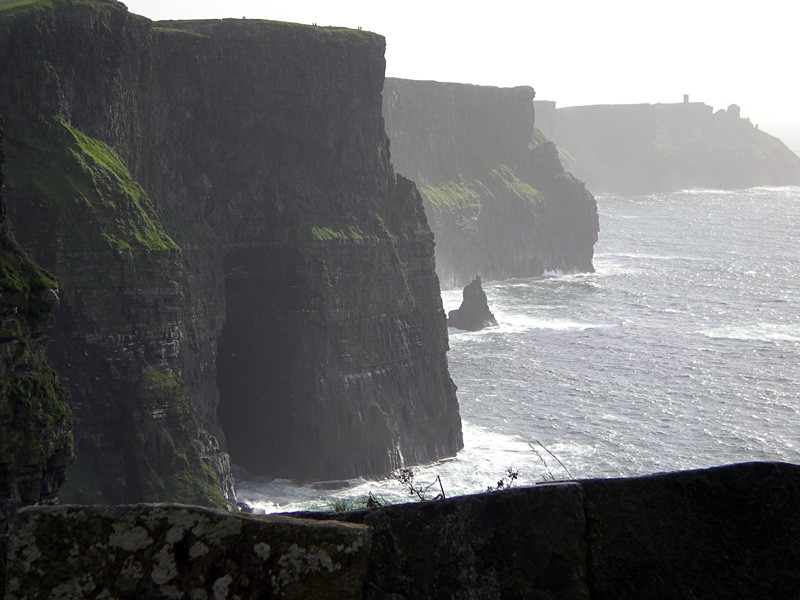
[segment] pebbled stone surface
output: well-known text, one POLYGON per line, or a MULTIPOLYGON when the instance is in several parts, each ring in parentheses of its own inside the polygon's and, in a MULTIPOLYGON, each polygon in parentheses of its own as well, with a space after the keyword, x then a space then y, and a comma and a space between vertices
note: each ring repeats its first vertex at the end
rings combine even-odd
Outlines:
POLYGON ((195 507, 174 505, 31 507, 17 513, 10 545, 5 599, 32 598, 66 599, 83 598, 169 598, 193 600, 232 600, 236 598, 329 599, 361 598, 371 539, 370 529, 361 525, 295 519, 281 516, 258 518, 195 507))

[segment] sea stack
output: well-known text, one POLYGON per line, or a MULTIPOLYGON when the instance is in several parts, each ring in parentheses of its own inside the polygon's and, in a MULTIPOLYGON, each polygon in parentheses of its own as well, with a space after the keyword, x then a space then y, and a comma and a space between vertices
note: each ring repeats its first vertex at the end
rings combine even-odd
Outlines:
POLYGON ((464 288, 462 305, 457 309, 449 311, 447 322, 448 327, 472 331, 478 331, 487 327, 497 326, 498 324, 494 316, 489 309, 486 295, 482 288, 480 276, 476 276, 474 280, 464 288))

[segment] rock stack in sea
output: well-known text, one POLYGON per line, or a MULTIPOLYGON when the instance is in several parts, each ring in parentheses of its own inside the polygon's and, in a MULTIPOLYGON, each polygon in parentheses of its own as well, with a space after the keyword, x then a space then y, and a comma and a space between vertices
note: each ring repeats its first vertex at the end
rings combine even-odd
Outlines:
POLYGON ((448 312, 447 326, 470 331, 477 331, 488 327, 497 326, 498 324, 494 316, 489 309, 487 297, 483 289, 480 276, 476 276, 474 280, 464 288, 462 305, 457 309, 448 312))

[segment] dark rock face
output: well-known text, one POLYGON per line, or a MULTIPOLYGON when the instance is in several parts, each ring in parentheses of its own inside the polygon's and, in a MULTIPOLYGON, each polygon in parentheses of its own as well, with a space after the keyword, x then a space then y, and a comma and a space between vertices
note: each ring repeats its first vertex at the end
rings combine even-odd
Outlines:
POLYGON ((592 191, 631 194, 667 192, 690 188, 737 189, 765 185, 781 185, 800 184, 800 159, 778 139, 760 130, 747 119, 741 119, 736 104, 714 113, 712 107, 698 102, 674 104, 599 105, 555 109, 553 103, 537 104, 537 109, 547 115, 547 134, 563 151, 562 155, 568 168, 585 182, 592 191))
POLYGON ((78 462, 70 474, 70 500, 120 502, 169 500, 218 505, 233 496, 228 454, 253 472, 295 478, 336 478, 387 472, 402 463, 424 462, 453 454, 463 445, 455 390, 446 368, 446 329, 433 262, 433 242, 416 188, 391 169, 381 113, 384 40, 366 32, 246 20, 154 23, 128 13, 122 4, 62 1, 0 13, 1 72, 5 85, 0 91, 0 112, 6 113, 13 155, 9 162, 10 212, 27 247, 62 279, 63 294, 49 355, 73 394, 78 462))
POLYGON ((583 184, 565 171, 552 144, 534 129, 533 90, 527 87, 499 88, 447 83, 386 79, 383 97, 383 109, 394 165, 418 184, 436 241, 437 272, 444 286, 464 286, 476 273, 491 279, 537 276, 546 271, 581 272, 592 271, 593 246, 597 239, 598 223, 596 203, 583 184))
POLYGON ((16 518, 10 549, 5 599, 28 598, 216 598, 360 599, 372 535, 368 527, 342 523, 299 520, 286 517, 256 518, 200 508, 176 505, 142 505, 138 506, 73 506, 24 509, 16 518))
POLYGON ((460 308, 449 311, 447 322, 448 327, 472 331, 476 331, 499 324, 490 310, 486 295, 482 288, 480 276, 478 276, 463 289, 463 300, 460 308))

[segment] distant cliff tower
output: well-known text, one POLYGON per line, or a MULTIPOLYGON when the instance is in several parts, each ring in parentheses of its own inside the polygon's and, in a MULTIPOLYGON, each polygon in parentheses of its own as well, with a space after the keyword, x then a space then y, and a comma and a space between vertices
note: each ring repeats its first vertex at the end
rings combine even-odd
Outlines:
POLYGON ((739 119, 741 110, 739 106, 735 104, 731 104, 728 108, 726 112, 727 112, 728 116, 739 119))
POLYGON ((683 97, 683 102, 684 104, 688 104, 689 102, 689 96, 688 94, 684 94, 683 97))

